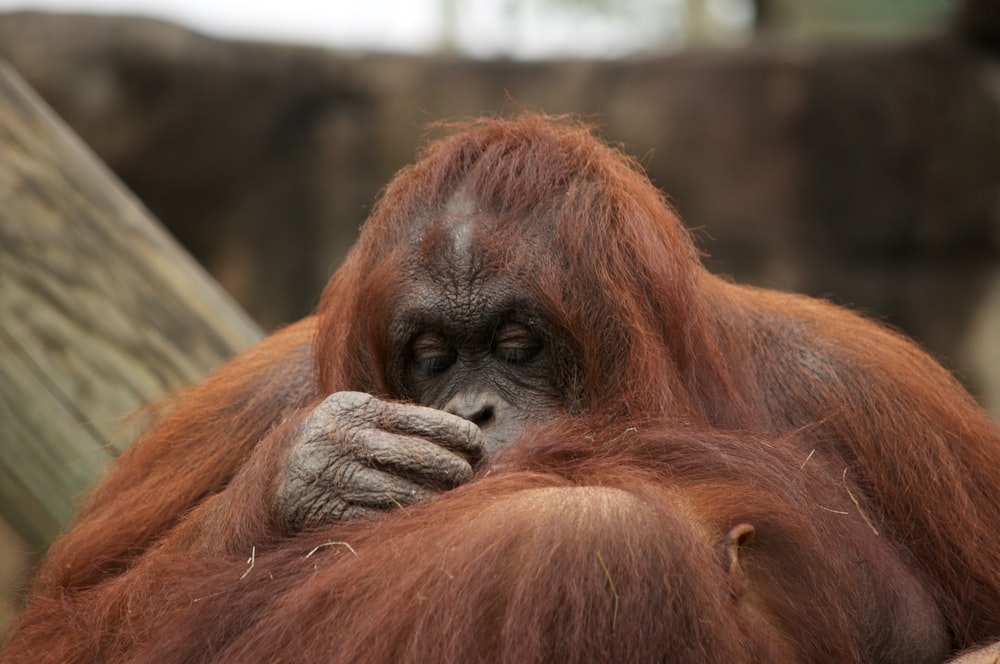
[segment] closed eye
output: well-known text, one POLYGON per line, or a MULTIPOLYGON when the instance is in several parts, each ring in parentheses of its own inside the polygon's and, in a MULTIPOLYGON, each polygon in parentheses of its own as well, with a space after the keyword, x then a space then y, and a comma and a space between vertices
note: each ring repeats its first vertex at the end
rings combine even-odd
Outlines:
POLYGON ((454 348, 444 339, 438 335, 424 332, 416 336, 411 343, 410 352, 410 368, 419 375, 425 377, 430 377, 445 371, 453 365, 457 358, 457 354, 454 348))
POLYGON ((495 357, 503 362, 511 364, 522 364, 530 361, 541 351, 543 344, 527 326, 519 323, 507 322, 498 327, 494 334, 492 351, 495 357))

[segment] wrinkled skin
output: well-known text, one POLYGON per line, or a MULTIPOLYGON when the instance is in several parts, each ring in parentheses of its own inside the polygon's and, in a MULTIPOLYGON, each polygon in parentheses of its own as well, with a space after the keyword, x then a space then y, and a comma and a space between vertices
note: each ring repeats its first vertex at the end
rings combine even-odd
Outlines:
POLYGON ((388 357, 392 396, 413 403, 400 403, 361 393, 335 392, 310 413, 299 430, 278 483, 275 504, 277 516, 289 533, 326 522, 372 515, 375 511, 410 505, 471 480, 474 468, 487 462, 523 432, 525 428, 571 410, 571 391, 556 378, 564 373, 554 369, 578 363, 533 303, 502 277, 480 267, 484 262, 468 238, 467 207, 460 202, 448 208, 445 224, 448 230, 444 255, 433 261, 411 261, 400 307, 388 325, 393 332, 388 357))
POLYGON ((452 488, 471 479, 474 465, 483 456, 483 434, 473 422, 438 410, 380 400, 364 393, 338 392, 325 399, 304 421, 290 453, 287 468, 276 493, 276 507, 287 531, 294 531, 328 522, 365 516, 376 510, 411 504, 428 498, 435 492, 452 488))
POLYGON ((949 664, 1000 664, 1000 644, 996 643, 991 645, 967 651, 961 654, 962 655, 948 661, 949 664))

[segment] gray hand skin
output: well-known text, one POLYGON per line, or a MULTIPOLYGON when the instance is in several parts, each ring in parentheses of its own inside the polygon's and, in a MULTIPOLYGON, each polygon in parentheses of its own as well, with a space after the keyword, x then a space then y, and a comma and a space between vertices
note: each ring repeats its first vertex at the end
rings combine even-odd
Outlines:
POLYGON ((950 660, 945 664, 1000 664, 1000 643, 995 643, 990 645, 965 652, 956 658, 950 660))
POLYGON ((278 483, 275 499, 277 516, 287 532, 295 532, 324 523, 370 516, 382 510, 408 506, 469 481, 473 475, 473 466, 483 457, 485 441, 478 427, 470 421, 436 409, 381 400, 365 393, 339 392, 329 396, 307 415, 293 440, 284 472, 278 483))

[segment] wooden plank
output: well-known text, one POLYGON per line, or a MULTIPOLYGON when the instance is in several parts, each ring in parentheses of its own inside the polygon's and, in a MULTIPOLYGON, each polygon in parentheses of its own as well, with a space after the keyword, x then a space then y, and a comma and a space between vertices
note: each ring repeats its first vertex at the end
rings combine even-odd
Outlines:
POLYGON ((45 545, 68 516, 75 501, 127 443, 129 436, 120 429, 122 418, 166 392, 200 378, 261 336, 261 332, 6 64, 0 61, 0 512, 32 546, 45 545))
POLYGON ((99 477, 110 456, 110 451, 92 428, 61 400, 53 398, 51 384, 32 367, 25 365, 17 349, 10 346, 6 335, 0 335, 0 371, 4 378, 0 383, 0 505, 7 506, 3 515, 25 541, 38 545, 50 541, 73 512, 75 498, 95 477, 99 477), (33 488, 45 488, 45 500, 33 499, 33 488))

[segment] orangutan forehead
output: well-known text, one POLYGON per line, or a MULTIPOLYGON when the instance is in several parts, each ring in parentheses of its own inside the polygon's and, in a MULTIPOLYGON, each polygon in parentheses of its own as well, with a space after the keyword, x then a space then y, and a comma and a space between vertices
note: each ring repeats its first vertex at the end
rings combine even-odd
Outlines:
POLYGON ((470 257, 475 251, 481 231, 495 223, 495 216, 485 210, 475 196, 465 188, 461 188, 447 201, 436 221, 440 229, 441 238, 449 247, 451 253, 458 257, 470 257))
POLYGON ((415 250, 411 258, 421 272, 454 275, 465 274, 470 277, 481 275, 495 261, 490 258, 492 241, 498 221, 496 215, 483 207, 472 194, 464 190, 459 190, 438 210, 427 215, 423 222, 415 225, 415 235, 411 237, 411 247, 415 250))

